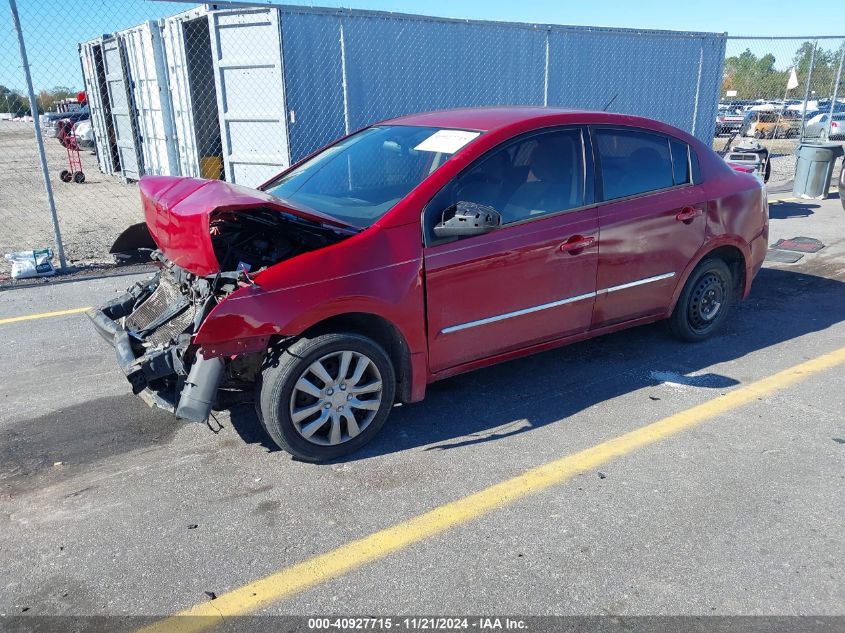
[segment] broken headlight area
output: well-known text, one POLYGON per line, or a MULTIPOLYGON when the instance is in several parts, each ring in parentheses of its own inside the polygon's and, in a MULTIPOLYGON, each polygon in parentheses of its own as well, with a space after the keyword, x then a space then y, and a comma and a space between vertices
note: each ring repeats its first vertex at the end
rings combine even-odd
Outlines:
POLYGON ((115 347, 119 364, 136 394, 144 394, 149 403, 175 412, 179 418, 201 421, 207 418, 219 387, 226 377, 226 364, 221 358, 204 358, 191 342, 193 336, 213 307, 242 284, 243 275, 239 272, 219 273, 210 277, 199 277, 171 263, 158 251, 152 256, 162 264, 160 271, 150 279, 136 284, 123 295, 103 306, 89 312, 89 317, 101 335, 115 347))

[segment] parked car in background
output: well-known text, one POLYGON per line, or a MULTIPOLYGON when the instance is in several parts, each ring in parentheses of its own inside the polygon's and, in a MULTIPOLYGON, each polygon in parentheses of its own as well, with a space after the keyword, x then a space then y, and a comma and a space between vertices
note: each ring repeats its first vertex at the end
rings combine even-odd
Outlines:
POLYGON ((751 110, 746 113, 739 135, 758 139, 781 138, 791 138, 800 135, 801 119, 800 113, 787 110, 782 111, 768 110, 751 110))
POLYGON ((744 116, 742 113, 738 113, 728 110, 720 111, 716 118, 716 136, 727 135, 739 132, 744 122, 744 116))
POLYGON ((831 140, 840 140, 845 139, 845 113, 840 114, 834 114, 830 123, 828 138, 831 140))
POLYGON ((808 121, 805 130, 805 137, 814 138, 829 138, 832 140, 837 140, 845 137, 845 112, 841 113, 835 113, 831 118, 830 113, 826 112, 817 114, 808 121))
POLYGON ((90 111, 88 107, 84 107, 77 111, 73 112, 55 112, 40 116, 39 120, 42 126, 48 133, 56 138, 59 138, 60 130, 59 122, 62 120, 68 120, 73 123, 90 118, 90 111))
POLYGON ((665 319, 679 339, 696 343, 716 333, 733 303, 746 296, 767 252, 768 204, 761 180, 733 170, 709 147, 684 131, 649 119, 611 113, 513 107, 454 110, 406 116, 376 124, 340 140, 290 168, 255 190, 221 181, 155 176, 142 178, 139 185, 147 226, 158 248, 159 273, 88 315, 98 330, 115 347, 120 365, 136 393, 144 392, 183 419, 205 421, 220 385, 256 394, 259 419, 273 441, 299 459, 323 462, 350 453, 373 439, 396 403, 423 400, 427 384, 459 373, 621 329, 665 319))
POLYGON ((85 119, 74 124, 73 131, 77 139, 80 148, 87 149, 94 149, 94 141, 93 128, 90 119, 85 119))
POLYGON ((826 132, 827 124, 830 119, 829 113, 815 113, 812 117, 808 119, 805 128, 805 137, 810 138, 821 137, 823 132, 826 132))

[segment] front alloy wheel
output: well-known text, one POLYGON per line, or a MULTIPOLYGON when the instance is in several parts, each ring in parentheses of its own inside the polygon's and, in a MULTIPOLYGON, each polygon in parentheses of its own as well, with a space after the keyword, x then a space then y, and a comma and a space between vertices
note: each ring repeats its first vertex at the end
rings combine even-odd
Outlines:
POLYGON ((337 445, 355 438, 370 425, 381 407, 383 387, 382 377, 375 363, 364 354, 349 350, 343 350, 325 355, 308 366, 296 382, 290 398, 290 416, 296 430, 305 440, 320 446, 337 445))
POLYGON ((368 338, 357 334, 331 333, 310 338, 302 338, 270 355, 261 376, 257 393, 257 412, 264 428, 277 445, 298 459, 315 462, 330 460, 353 452, 371 440, 385 422, 393 404, 395 389, 395 372, 389 357, 379 344, 368 338))

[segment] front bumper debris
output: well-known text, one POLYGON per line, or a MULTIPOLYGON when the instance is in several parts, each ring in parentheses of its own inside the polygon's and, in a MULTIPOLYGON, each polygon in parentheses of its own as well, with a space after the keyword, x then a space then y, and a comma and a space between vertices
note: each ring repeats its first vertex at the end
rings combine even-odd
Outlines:
POLYGON ((100 335, 113 346, 119 367, 130 383, 133 393, 142 397, 148 404, 173 412, 179 418, 195 421, 206 421, 225 372, 225 362, 220 358, 206 358, 191 342, 192 336, 216 301, 209 280, 196 277, 164 260, 165 267, 154 277, 129 289, 125 294, 99 308, 88 310, 87 315, 100 335))
POLYGON ((183 365, 174 348, 168 348, 152 351, 137 357, 131 343, 128 331, 121 326, 118 321, 110 316, 109 305, 99 309, 92 309, 87 312, 87 316, 91 320, 99 334, 114 347, 118 364, 132 387, 132 391, 136 395, 148 388, 149 384, 157 379, 184 373, 183 365))

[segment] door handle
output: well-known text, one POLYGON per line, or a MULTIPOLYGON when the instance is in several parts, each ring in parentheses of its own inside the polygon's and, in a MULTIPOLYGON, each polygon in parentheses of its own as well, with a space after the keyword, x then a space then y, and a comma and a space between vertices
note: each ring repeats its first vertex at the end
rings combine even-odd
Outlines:
POLYGON ((691 207, 684 207, 676 216, 676 220, 688 224, 694 219, 704 214, 702 209, 691 207))
POLYGON ((576 252, 592 246, 595 244, 595 238, 591 236, 586 236, 576 235, 571 237, 565 242, 560 245, 560 250, 564 252, 576 252))

